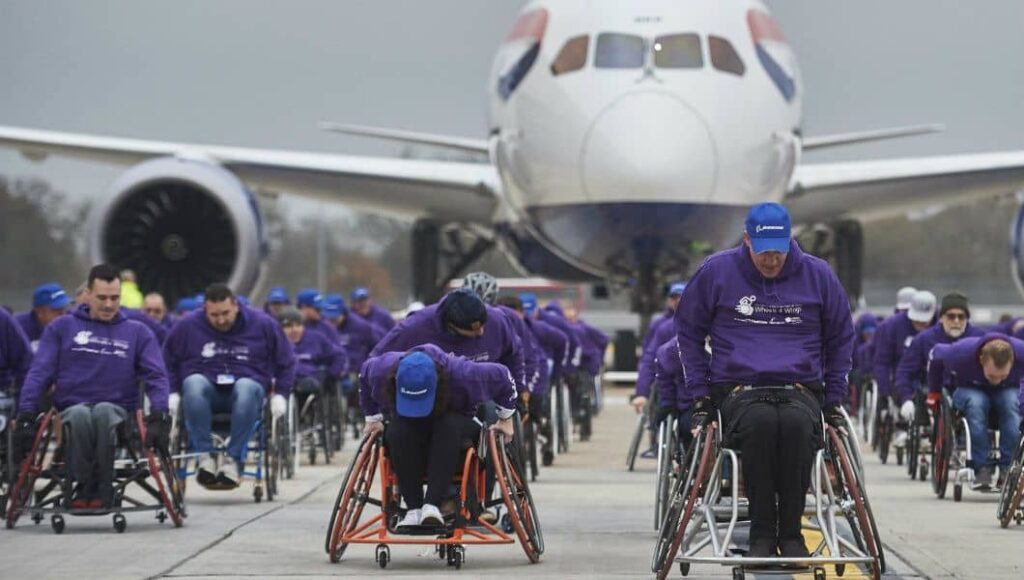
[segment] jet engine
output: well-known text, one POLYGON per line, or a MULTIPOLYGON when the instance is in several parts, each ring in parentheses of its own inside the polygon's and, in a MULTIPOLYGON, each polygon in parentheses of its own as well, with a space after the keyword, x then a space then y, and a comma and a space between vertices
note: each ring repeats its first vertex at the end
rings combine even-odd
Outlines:
POLYGON ((257 286, 263 270, 266 251, 261 220, 253 195, 235 175, 210 160, 163 157, 142 162, 121 175, 112 187, 112 192, 91 214, 90 254, 95 263, 103 262, 135 271, 139 286, 145 292, 158 291, 172 304, 180 297, 196 294, 212 282, 227 282, 238 294, 249 294, 257 286))

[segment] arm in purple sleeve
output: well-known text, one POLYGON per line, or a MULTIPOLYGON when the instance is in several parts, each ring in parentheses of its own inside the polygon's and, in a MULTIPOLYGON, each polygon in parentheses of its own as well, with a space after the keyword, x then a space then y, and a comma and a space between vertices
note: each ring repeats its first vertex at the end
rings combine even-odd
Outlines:
POLYGON ((148 327, 140 327, 137 334, 136 360, 135 365, 136 375, 145 382, 147 394, 150 402, 151 412, 168 412, 169 383, 165 366, 158 339, 148 327))
POLYGON ((852 357, 855 338, 855 333, 847 295, 835 274, 829 269, 827 273, 829 285, 827 290, 822 332, 824 359, 823 375, 825 384, 825 405, 838 405, 847 399, 849 390, 847 379, 852 366, 852 357))
MULTIPOLYGON (((676 380, 680 378, 672 367, 672 361, 667 359, 663 356, 658 356, 656 360, 657 369, 655 382, 658 394, 658 406, 665 408, 675 409, 677 401, 676 380)), ((674 354, 677 362, 676 367, 678 367, 678 353, 674 354)), ((671 357, 673 353, 665 353, 661 352, 671 357)))
POLYGON ((506 366, 516 380, 516 384, 522 391, 526 392, 526 374, 524 352, 524 347, 511 322, 505 319, 504 326, 504 332, 506 336, 506 350, 504 356, 498 361, 506 366))
POLYGON ((638 366, 638 376, 635 391, 635 395, 650 398, 653 384, 655 380, 656 370, 655 365, 656 353, 657 349, 660 345, 654 344, 654 340, 649 340, 648 345, 643 350, 638 366))
POLYGON ((57 329, 61 325, 51 324, 44 331, 40 339, 38 348, 22 389, 19 402, 19 412, 36 412, 41 411, 38 406, 43 393, 53 382, 57 374, 60 355, 60 344, 61 338, 57 329))
POLYGON ((30 344, 24 332, 12 316, 4 316, 1 320, 3 328, 3 336, 0 349, 6 359, 1 366, 6 365, 13 375, 15 392, 19 390, 31 365, 32 355, 30 344))
POLYGON ((349 371, 350 362, 346 350, 338 344, 331 343, 328 347, 328 373, 334 377, 340 377, 349 371))
POLYGON ((695 399, 709 395, 710 391, 709 365, 705 350, 705 338, 709 335, 714 315, 715 296, 714 296, 712 267, 707 260, 696 272, 685 290, 675 313, 673 322, 678 339, 681 363, 686 370, 686 387, 695 399))
POLYGON ((379 402, 379 395, 383 390, 391 372, 395 369, 399 360, 405 353, 389 352, 382 355, 365 360, 359 375, 359 393, 360 407, 365 417, 380 417, 383 412, 379 402))
POLYGON ((881 393, 891 392, 892 376, 895 371, 893 357, 894 346, 892 332, 892 324, 882 324, 876 333, 874 351, 871 369, 872 375, 881 393))
POLYGON ((913 393, 913 380, 925 367, 927 360, 927 354, 920 333, 911 343, 902 356, 896 368, 894 387, 892 393, 894 399, 900 402, 911 400, 913 393))
POLYGON ((929 391, 932 392, 941 392, 943 387, 945 370, 944 361, 944 348, 939 347, 943 345, 937 345, 929 355, 927 374, 929 391))
POLYGON ((175 393, 180 393, 182 382, 180 371, 181 360, 179 356, 181 352, 182 344, 182 336, 184 333, 183 325, 179 323, 173 327, 163 345, 163 358, 168 379, 170 392, 175 393))

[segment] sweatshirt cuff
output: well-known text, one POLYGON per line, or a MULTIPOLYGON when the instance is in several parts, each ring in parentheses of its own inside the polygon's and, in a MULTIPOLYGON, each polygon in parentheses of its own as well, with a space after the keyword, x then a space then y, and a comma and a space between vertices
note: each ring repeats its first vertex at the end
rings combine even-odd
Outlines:
POLYGON ((500 406, 496 406, 497 416, 501 419, 509 419, 515 413, 515 409, 507 409, 500 406))
POLYGON ((383 422, 383 414, 377 413, 377 414, 364 416, 364 418, 366 423, 383 422))

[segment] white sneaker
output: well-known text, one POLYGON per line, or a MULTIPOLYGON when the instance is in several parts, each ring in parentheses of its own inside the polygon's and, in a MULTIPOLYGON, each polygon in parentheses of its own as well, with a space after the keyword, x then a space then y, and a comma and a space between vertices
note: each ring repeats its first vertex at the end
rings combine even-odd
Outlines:
POLYGON ((396 527, 398 528, 419 526, 421 519, 421 509, 409 509, 404 516, 398 523, 396 527))
POLYGON ((422 516, 418 525, 425 526, 442 526, 444 521, 443 517, 438 507, 431 504, 424 504, 422 507, 422 516))
POLYGON ((893 446, 897 448, 905 448, 908 438, 908 433, 905 431, 897 431, 894 436, 893 441, 893 446))
POLYGON ((232 459, 229 458, 224 461, 224 464, 219 471, 217 475, 219 482, 223 484, 237 487, 239 485, 241 478, 241 470, 239 464, 232 459))
POLYGON ((197 482, 201 485, 208 486, 216 483, 218 475, 217 459, 212 455, 208 454, 203 454, 199 460, 196 474, 197 482))

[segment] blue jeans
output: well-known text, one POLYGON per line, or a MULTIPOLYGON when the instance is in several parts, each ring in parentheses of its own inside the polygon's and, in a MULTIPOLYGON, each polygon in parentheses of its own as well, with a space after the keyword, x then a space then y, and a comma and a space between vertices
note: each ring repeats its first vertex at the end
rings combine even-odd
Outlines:
POLYGON ((252 379, 244 378, 238 379, 233 386, 216 386, 204 376, 200 374, 193 374, 184 379, 182 389, 182 402, 186 426, 192 452, 201 453, 210 453, 214 451, 211 435, 213 413, 231 413, 230 438, 227 454, 241 464, 243 462, 249 439, 252 435, 256 422, 261 416, 265 395, 264 387, 252 379))
POLYGON ((1000 452, 999 465, 1004 468, 1008 466, 1020 436, 1019 428, 1020 417, 1017 405, 1018 392, 1016 388, 1004 388, 996 390, 985 390, 969 387, 957 387, 952 396, 953 406, 963 414, 970 428, 972 452, 971 461, 972 467, 976 469, 989 465, 990 445, 988 430, 990 409, 994 410, 1000 432, 1000 452))

